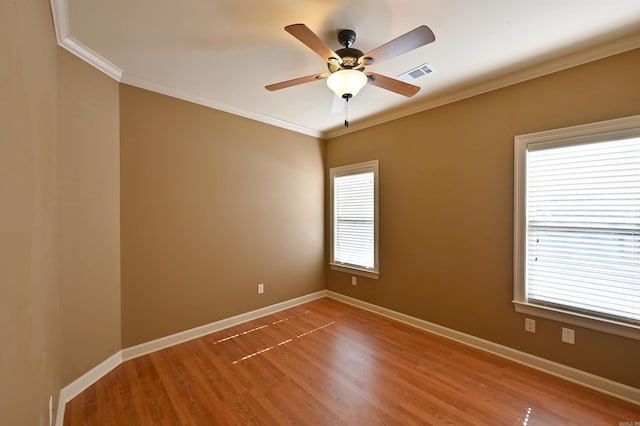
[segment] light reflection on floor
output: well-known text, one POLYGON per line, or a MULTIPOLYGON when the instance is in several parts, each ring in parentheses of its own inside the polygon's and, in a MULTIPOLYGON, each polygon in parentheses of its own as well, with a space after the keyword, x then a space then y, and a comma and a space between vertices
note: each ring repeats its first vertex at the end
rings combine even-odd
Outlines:
MULTIPOLYGON (((294 341, 294 339, 288 339, 278 343, 274 345, 257 351, 232 362, 232 364, 236 364, 242 361, 244 361, 258 355, 266 352, 278 346, 282 346, 283 345, 294 341)), ((330 322, 307 332, 301 334, 295 337, 295 339, 299 339, 306 336, 325 328, 335 324, 335 322, 330 322)))
POLYGON ((263 325, 237 334, 221 339, 215 342, 215 344, 221 343, 242 336, 265 328, 269 326, 270 325, 263 325))
MULTIPOLYGON (((289 320, 288 316, 287 318, 282 319, 275 321, 270 324, 260 326, 238 333, 234 335, 223 338, 215 342, 215 344, 221 343, 253 332, 263 329, 271 325, 275 325, 283 322, 289 320)), ((309 313, 311 311, 306 311, 301 313, 296 316, 296 318, 309 313)))
MULTIPOLYGON (((298 335, 294 338, 287 339, 276 344, 254 352, 232 362, 232 364, 236 364, 271 350, 275 348, 296 341, 293 339, 299 339, 330 326, 336 323, 333 321, 311 330, 298 335)), ((275 321, 270 324, 265 324, 218 340, 213 344, 223 343, 266 328, 275 325, 282 323, 289 320, 289 316, 288 317, 275 321)), ((295 316, 298 317, 310 313, 308 310, 295 316)))

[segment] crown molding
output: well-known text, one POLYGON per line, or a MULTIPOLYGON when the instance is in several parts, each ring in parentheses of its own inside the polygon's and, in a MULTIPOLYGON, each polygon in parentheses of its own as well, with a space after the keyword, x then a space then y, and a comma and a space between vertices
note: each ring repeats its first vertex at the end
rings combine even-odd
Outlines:
POLYGON ((478 95, 557 72, 635 49, 640 47, 640 32, 638 32, 594 47, 558 57, 537 65, 531 66, 515 72, 505 74, 496 78, 481 82, 462 89, 455 89, 416 105, 399 109, 357 122, 352 123, 349 129, 341 128, 330 130, 324 133, 324 139, 331 139, 421 112, 478 95))
POLYGON ((122 82, 123 70, 112 63, 97 53, 70 36, 66 36, 59 45, 86 62, 93 66, 118 82, 122 82))
POLYGON ((460 89, 454 89, 428 99, 423 102, 403 108, 399 108, 352 124, 349 128, 337 128, 320 131, 269 116, 219 103, 209 99, 130 74, 86 46, 70 35, 68 8, 68 0, 50 0, 57 41, 59 45, 119 82, 198 104, 292 131, 321 139, 328 140, 431 109, 512 85, 634 49, 640 48, 640 33, 636 33, 583 50, 566 55, 489 80, 460 89))
POLYGON ((67 0, 51 0, 51 6, 57 41, 60 46, 119 82, 212 108, 274 126, 317 138, 323 138, 323 133, 303 126, 257 113, 228 106, 197 95, 164 85, 127 73, 117 66, 70 35, 67 0))
POLYGON ((68 12, 68 4, 67 0, 51 0, 51 7, 57 42, 60 46, 109 76, 119 82, 122 78, 123 70, 80 42, 70 35, 70 30, 68 12))
POLYGON ((322 138, 323 134, 321 132, 289 122, 254 112, 228 106, 194 94, 161 84, 153 82, 147 79, 124 72, 120 81, 122 83, 190 102, 260 122, 317 138, 322 138))
POLYGON ((67 0, 50 0, 50 4, 53 18, 54 28, 58 44, 62 45, 62 41, 69 35, 68 8, 67 0))

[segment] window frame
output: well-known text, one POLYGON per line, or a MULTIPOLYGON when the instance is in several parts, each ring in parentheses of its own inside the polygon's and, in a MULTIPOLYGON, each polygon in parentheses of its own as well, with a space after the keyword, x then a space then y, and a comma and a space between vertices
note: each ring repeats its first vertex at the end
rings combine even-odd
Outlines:
POLYGON ((375 279, 379 279, 379 183, 379 160, 372 160, 364 162, 352 164, 330 168, 329 173, 330 186, 329 197, 330 231, 330 260, 329 264, 331 269, 357 275, 375 279), (374 267, 370 269, 366 268, 359 268, 354 265, 348 265, 335 262, 334 253, 335 233, 334 178, 337 177, 363 173, 374 172, 374 267))
POLYGON ((640 327, 635 325, 608 319, 528 302, 526 294, 526 227, 527 223, 526 194, 526 179, 527 175, 526 154, 529 147, 554 147, 635 137, 640 137, 640 115, 627 117, 558 129, 515 136, 514 155, 514 254, 513 263, 514 267, 513 300, 515 311, 521 313, 562 322, 625 337, 640 340, 640 327))

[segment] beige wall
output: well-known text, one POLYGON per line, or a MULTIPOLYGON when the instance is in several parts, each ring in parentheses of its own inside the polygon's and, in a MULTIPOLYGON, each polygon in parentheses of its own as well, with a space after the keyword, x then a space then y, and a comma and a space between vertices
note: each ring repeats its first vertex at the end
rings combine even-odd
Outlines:
POLYGON ((127 347, 282 301, 325 289, 324 262, 324 198, 323 141, 211 109, 121 84, 121 166, 122 306, 123 346, 127 347), (258 295, 256 285, 262 281, 265 285, 265 294, 258 295))
POLYGON ((57 52, 48 3, 44 1, 2 1, 0 7, 0 313, 0 425, 46 425, 49 421, 48 407, 50 394, 56 396, 60 387, 59 366, 60 354, 56 243, 57 199, 55 179, 57 132, 57 52))
POLYGON ((119 349, 326 288, 368 301, 640 388, 639 342, 576 327, 576 346, 560 344, 560 323, 539 319, 536 335, 523 332, 523 317, 512 308, 513 135, 640 113, 640 54, 638 50, 462 101, 323 143, 306 136, 117 83, 56 47, 48 2, 30 0, 0 3, 0 342, 0 425, 48 424, 48 397, 119 349), (381 280, 360 279, 357 288, 350 285, 350 275, 326 271, 324 217, 324 174, 328 167, 379 158, 381 183, 381 280), (258 281, 266 283, 265 295, 255 293, 258 281))
POLYGON ((378 281, 360 278, 358 286, 351 286, 349 274, 328 271, 328 289, 549 359, 640 388, 640 369, 638 365, 640 342, 576 327, 576 345, 560 343, 561 323, 537 318, 537 334, 524 333, 524 315, 516 314, 512 305, 513 271, 513 148, 515 135, 632 115, 640 113, 640 49, 495 91, 331 140, 327 143, 326 168, 373 159, 380 159, 380 277, 378 281))
POLYGON ((59 209, 59 241, 62 349, 62 384, 68 384, 121 349, 120 273, 119 124, 119 88, 117 82, 71 54, 59 48, 59 107, 60 131, 58 159, 59 209))

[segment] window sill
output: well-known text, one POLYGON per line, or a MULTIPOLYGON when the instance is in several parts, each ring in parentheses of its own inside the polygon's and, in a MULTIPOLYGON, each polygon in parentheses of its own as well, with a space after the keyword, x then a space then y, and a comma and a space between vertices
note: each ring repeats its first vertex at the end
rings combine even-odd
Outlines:
POLYGON ((582 327, 604 332, 637 340, 640 340, 640 327, 633 325, 575 313, 514 300, 513 302, 516 312, 553 320, 582 327))
POLYGON ((348 266, 338 264, 330 263, 330 269, 348 273, 354 275, 362 276, 374 279, 379 279, 379 272, 348 266))

